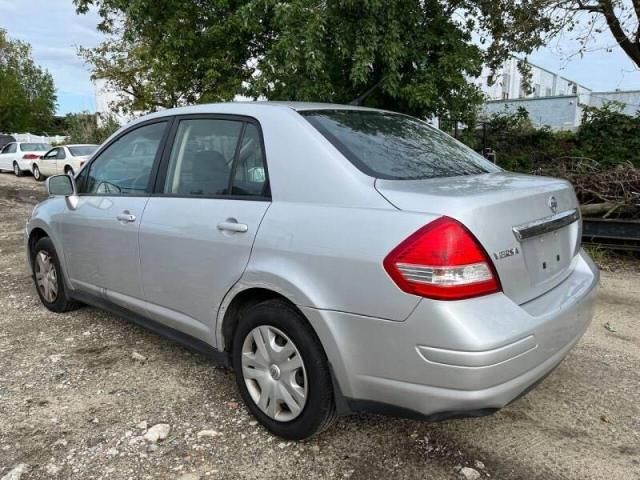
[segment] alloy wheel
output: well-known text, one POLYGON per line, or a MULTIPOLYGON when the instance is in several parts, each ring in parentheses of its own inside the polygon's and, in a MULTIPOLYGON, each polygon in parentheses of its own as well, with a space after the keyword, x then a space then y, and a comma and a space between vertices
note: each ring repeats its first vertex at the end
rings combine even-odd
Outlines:
POLYGON ((34 178, 37 180, 41 179, 40 178, 40 173, 38 167, 34 167, 33 172, 34 178))
POLYGON ((283 422, 291 421, 301 414, 307 402, 308 388, 308 381, 304 362, 297 347, 289 337, 282 331, 270 325, 262 325, 251 330, 245 338, 242 347, 241 361, 242 375, 251 398, 262 412, 272 419, 283 422))
POLYGON ((51 303, 55 302, 58 294, 58 283, 56 267, 51 256, 48 252, 41 250, 36 254, 35 271, 36 283, 39 291, 46 302, 51 303))
POLYGON ((19 176, 20 172, 18 164, 16 164, 18 163, 14 164, 14 174, 17 176, 19 176))

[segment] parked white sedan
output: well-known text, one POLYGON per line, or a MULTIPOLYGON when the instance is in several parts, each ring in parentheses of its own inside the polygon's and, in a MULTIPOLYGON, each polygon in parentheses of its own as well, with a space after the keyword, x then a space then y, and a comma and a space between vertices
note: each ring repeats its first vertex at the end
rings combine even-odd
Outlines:
POLYGON ((32 162, 31 170, 35 179, 39 181, 44 180, 46 177, 59 174, 67 174, 73 176, 98 148, 98 145, 90 144, 72 145, 59 146, 51 149, 46 154, 32 162))
POLYGON ((0 171, 13 171, 16 176, 21 176, 25 173, 31 171, 32 163, 40 157, 43 153, 52 147, 48 143, 24 142, 13 142, 4 146, 0 152, 0 171))

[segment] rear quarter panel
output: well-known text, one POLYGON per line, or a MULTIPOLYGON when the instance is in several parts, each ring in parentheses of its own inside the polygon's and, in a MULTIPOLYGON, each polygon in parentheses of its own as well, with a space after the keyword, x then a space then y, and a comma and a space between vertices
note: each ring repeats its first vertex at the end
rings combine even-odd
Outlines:
POLYGON ((270 288, 283 294, 300 306, 356 313, 396 321, 406 320, 419 301, 419 297, 402 292, 389 277, 383 267, 383 260, 390 251, 409 235, 435 217, 429 215, 401 212, 392 208, 357 208, 284 202, 274 202, 265 217, 255 240, 252 257, 241 282, 246 286, 270 288))

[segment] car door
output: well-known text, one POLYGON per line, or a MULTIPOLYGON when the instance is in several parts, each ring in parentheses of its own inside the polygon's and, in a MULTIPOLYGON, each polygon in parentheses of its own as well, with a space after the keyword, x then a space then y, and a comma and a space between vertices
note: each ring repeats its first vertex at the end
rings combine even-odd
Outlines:
POLYGON ((155 190, 146 207, 140 229, 141 268, 148 315, 164 324, 215 345, 214 326, 218 308, 225 294, 240 278, 247 264, 258 227, 270 203, 264 153, 259 125, 252 120, 226 116, 190 116, 177 119, 172 129, 172 147, 165 150, 155 190))
POLYGON ((7 171, 13 171, 13 160, 15 159, 17 150, 17 143, 13 142, 6 145, 2 150, 0 154, 0 170, 7 171))
POLYGON ((64 174, 65 162, 67 157, 66 152, 64 147, 60 147, 57 149, 56 162, 55 160, 56 173, 59 174, 64 174))
POLYGON ((37 163, 39 167, 41 174, 45 176, 51 176, 57 174, 56 159, 59 148, 53 148, 46 153, 37 163))
POLYGON ((67 211, 60 215, 64 254, 69 277, 73 286, 91 294, 104 296, 115 303, 136 311, 142 311, 142 286, 140 272, 138 233, 141 218, 150 193, 161 153, 169 120, 163 119, 134 126, 117 137, 102 149, 77 179, 78 197, 76 202, 67 202, 67 211))

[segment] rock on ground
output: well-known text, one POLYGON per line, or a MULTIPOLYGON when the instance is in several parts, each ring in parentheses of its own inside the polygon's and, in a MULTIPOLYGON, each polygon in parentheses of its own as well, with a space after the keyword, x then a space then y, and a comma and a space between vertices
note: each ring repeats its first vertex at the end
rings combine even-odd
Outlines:
POLYGON ((23 474, 29 471, 30 468, 29 465, 23 463, 18 465, 11 470, 5 475, 3 476, 1 480, 20 480, 23 474))

